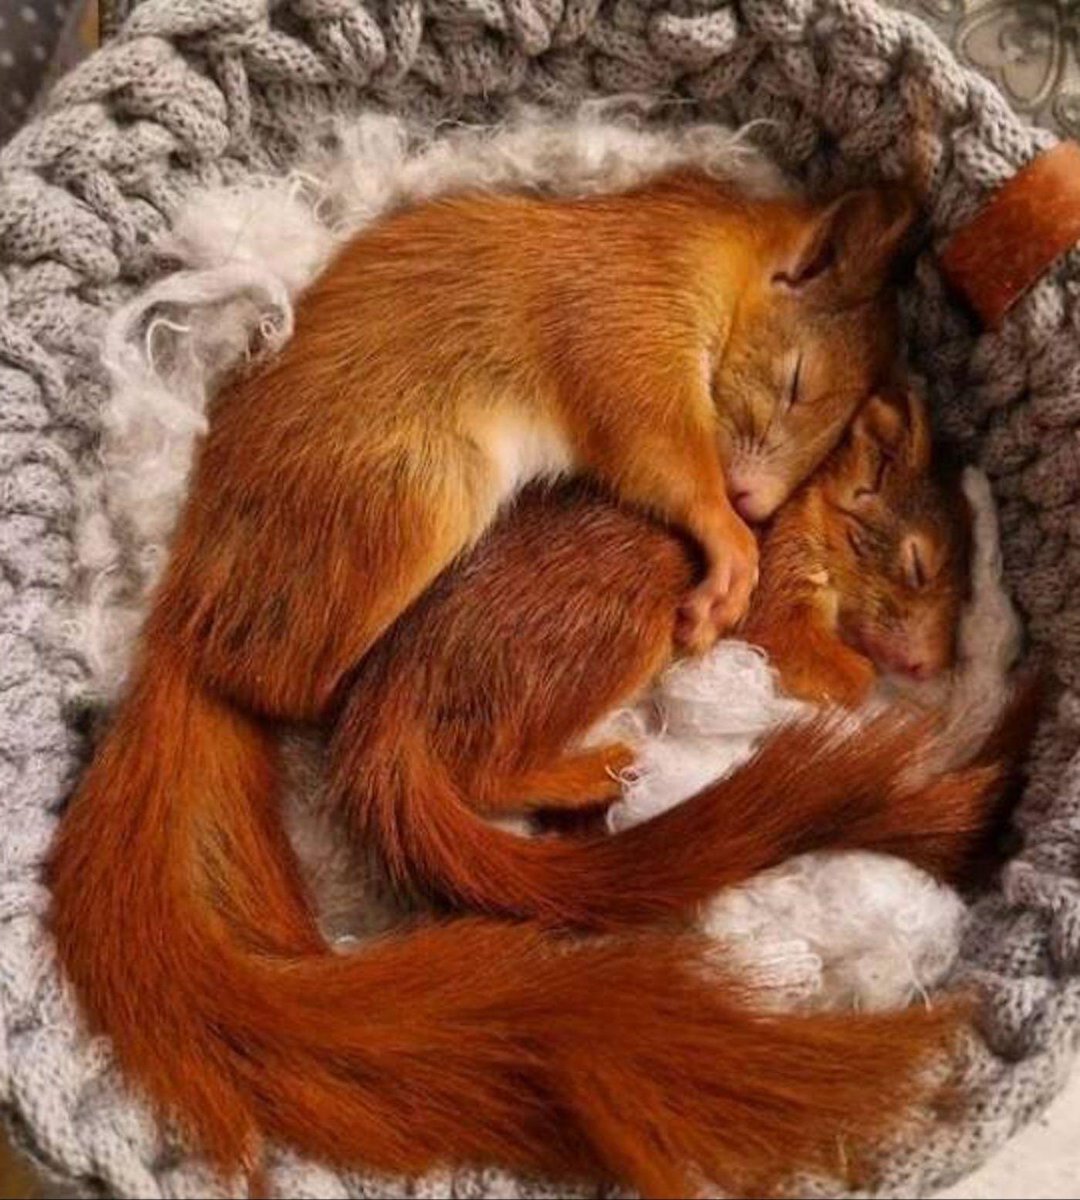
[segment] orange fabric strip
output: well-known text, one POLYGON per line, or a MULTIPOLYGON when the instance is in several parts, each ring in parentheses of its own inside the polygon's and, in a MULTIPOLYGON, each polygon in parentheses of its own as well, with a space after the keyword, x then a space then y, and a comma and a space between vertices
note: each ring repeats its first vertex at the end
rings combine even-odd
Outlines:
POLYGON ((939 256, 946 278, 961 292, 988 327, 996 328, 1008 311, 1042 274, 1080 239, 1080 144, 1064 141, 1033 160, 995 192, 977 216, 954 233, 939 256))

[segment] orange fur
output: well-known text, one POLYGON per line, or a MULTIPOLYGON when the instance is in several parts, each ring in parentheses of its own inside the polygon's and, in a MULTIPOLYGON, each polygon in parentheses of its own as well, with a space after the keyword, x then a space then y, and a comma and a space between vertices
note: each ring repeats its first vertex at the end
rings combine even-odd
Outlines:
MULTIPOLYGON (((933 1090, 921 1071, 965 1017, 956 1006, 871 1017, 763 1017, 737 982, 723 976, 709 947, 690 934, 642 934, 602 940, 566 940, 533 927, 462 920, 383 939, 352 955, 333 955, 322 945, 275 808, 273 741, 195 685, 183 663, 167 661, 138 684, 139 704, 121 713, 66 816, 50 865, 56 945, 94 1028, 109 1033, 123 1068, 223 1167, 255 1169, 263 1137, 281 1139, 330 1162, 412 1173, 449 1163, 498 1163, 510 1168, 621 1180, 655 1196, 686 1195, 700 1173, 753 1195, 797 1168, 834 1169, 860 1155, 933 1090)), ((644 840, 626 835, 603 844, 631 852, 635 873, 620 880, 593 855, 590 865, 603 885, 628 888, 638 915, 662 915, 678 906, 656 903, 650 880, 710 873, 710 884, 741 879, 757 866, 816 844, 875 844, 885 789, 920 732, 888 721, 847 742, 814 726, 782 732, 743 775, 674 812, 658 867, 643 870, 644 840)), ((927 819, 928 791, 906 798, 913 823, 927 819)), ((596 916, 616 909, 597 886, 585 895, 596 916)), ((700 891, 689 883, 676 896, 683 906, 700 891)))
POLYGON ((533 476, 577 469, 603 480, 614 492, 686 530, 703 547, 707 570, 687 608, 686 639, 701 646, 716 623, 733 622, 744 610, 755 573, 755 541, 729 503, 723 469, 751 462, 760 477, 754 515, 764 516, 822 459, 892 357, 893 313, 884 273, 911 211, 877 192, 855 192, 823 208, 789 200, 747 200, 728 186, 686 171, 620 195, 567 200, 473 194, 443 199, 392 216, 352 241, 303 298, 293 337, 278 356, 236 377, 216 400, 166 577, 154 604, 149 636, 190 657, 199 680, 251 710, 295 721, 325 717, 345 674, 443 568, 482 534, 501 504, 533 476))
MULTIPOLYGON (((263 1138, 278 1138, 334 1163, 413 1172, 448 1163, 494 1162, 517 1169, 617 1179, 654 1196, 686 1195, 700 1172, 748 1195, 776 1185, 792 1169, 838 1169, 841 1156, 853 1164, 932 1090, 921 1070, 965 1017, 957 1006, 874 1017, 761 1017, 738 983, 718 973, 715 951, 687 933, 655 933, 579 942, 534 929, 463 920, 384 939, 350 957, 326 952, 276 808, 276 747, 270 734, 195 682, 189 665, 148 646, 135 689, 102 746, 66 816, 50 864, 56 944, 94 1028, 109 1032, 124 1069, 224 1167, 255 1169, 263 1138)), ((819 724, 780 731, 744 771, 650 824, 616 838, 526 844, 490 830, 465 807, 411 740, 357 763, 368 730, 409 725, 367 687, 380 670, 378 649, 361 668, 337 733, 337 784, 350 794, 375 779, 378 835, 401 875, 477 906, 614 930, 629 922, 682 916, 713 890, 800 851, 827 845, 886 849, 947 872, 949 836, 962 856, 999 788, 996 760, 915 790, 900 785, 905 765, 932 730, 887 717, 851 739, 819 724)), ((531 498, 425 601, 440 610, 462 591, 471 620, 425 660, 423 638, 399 654, 399 685, 419 662, 422 698, 440 659, 472 672, 465 647, 506 669, 473 678, 528 715, 550 709, 549 723, 513 733, 501 748, 520 769, 507 780, 528 779, 530 758, 510 750, 517 738, 558 737, 603 707, 601 666, 619 677, 609 690, 644 679, 659 655, 634 648, 658 630, 669 653, 675 601, 693 570, 687 547, 657 526, 577 488, 531 498)), ((465 746, 484 713, 427 691, 435 722, 465 746)))
POLYGON ((94 1028, 109 1033, 125 1071, 221 1166, 256 1171, 263 1139, 277 1138, 334 1163, 413 1173, 448 1163, 496 1163, 517 1169, 622 1181, 652 1196, 687 1195, 702 1174, 746 1195, 776 1187, 790 1171, 850 1169, 862 1179, 872 1147, 935 1091, 923 1069, 966 1018, 962 1005, 871 1017, 762 1017, 741 985, 718 970, 715 950, 688 932, 627 933, 627 924, 687 916, 702 898, 796 852, 831 845, 895 851, 948 875, 982 836, 1003 775, 998 758, 915 789, 901 781, 933 727, 890 715, 850 738, 822 723, 780 730, 743 771, 655 821, 617 837, 527 843, 492 830, 470 812, 446 762, 432 756, 440 741, 500 769, 463 777, 487 800, 553 769, 570 790, 590 786, 587 760, 557 757, 564 742, 628 689, 638 688, 670 653, 676 602, 694 575, 694 547, 647 519, 577 487, 529 497, 399 622, 351 679, 334 743, 336 787, 359 825, 375 835, 401 880, 482 909, 619 932, 600 941, 567 939, 550 930, 463 919, 383 939, 352 956, 331 955, 322 942, 277 810, 277 750, 270 732, 205 687, 151 626, 136 683, 66 814, 50 865, 56 945, 94 1028), (486 728, 502 733, 482 748, 486 728))
MULTIPOLYGON (((472 812, 536 806, 538 774, 552 785, 559 806, 600 804, 615 793, 607 762, 625 752, 608 746, 583 759, 574 741, 609 710, 633 697, 671 659, 676 605, 695 575, 692 548, 665 528, 580 486, 526 496, 461 565, 447 572, 392 628, 352 675, 332 743, 334 791, 359 840, 379 847, 398 883, 482 912, 601 929, 685 914, 720 888, 833 835, 840 844, 873 845, 860 816, 863 842, 831 831, 838 804, 867 804, 875 829, 921 828, 898 787, 899 769, 869 782, 862 800, 828 737, 808 759, 785 745, 785 737, 802 744, 805 733, 781 732, 746 768, 679 807, 614 839, 526 841, 479 822, 472 812), (768 814, 776 795, 800 818, 781 836, 768 814), (907 815, 891 825, 883 811, 907 815), (824 764, 836 754, 834 775, 824 764)), ((844 642, 839 616, 876 611, 882 598, 904 592, 888 554, 847 565, 854 552, 842 534, 849 515, 829 500, 840 487, 862 488, 866 464, 844 444, 783 512, 765 538, 764 575, 747 634, 772 650, 782 677, 817 697, 842 702, 863 698, 851 681, 873 680, 874 665, 844 642)), ((958 488, 931 493, 929 460, 896 469, 899 496, 877 501, 876 520, 898 544, 909 538, 912 497, 919 514, 963 500, 958 488)), ((936 781, 933 826, 989 803, 999 779, 992 769, 936 781)), ((933 546, 945 578, 961 579, 970 564, 961 524, 940 523, 933 546)), ((956 588, 917 589, 919 608, 939 609, 950 630, 960 614, 956 588)), ((898 458, 924 434, 921 414, 901 403, 904 422, 892 441, 898 458)), ((884 402, 873 399, 859 421, 884 402)))
MULTIPOLYGON (((417 929, 347 957, 326 952, 277 811, 277 750, 266 719, 322 720, 346 703, 334 750, 338 793, 351 804, 368 783, 351 771, 373 742, 358 698, 380 669, 372 644, 492 520, 499 504, 530 476, 574 466, 684 529, 703 553, 706 584, 689 609, 688 638, 742 608, 752 573, 752 547, 725 494, 724 462, 744 472, 736 497, 748 516, 765 515, 826 453, 887 359, 891 335, 882 277, 904 219, 877 193, 855 193, 822 210, 786 201, 750 202, 698 176, 680 175, 622 197, 564 201, 502 197, 456 197, 393 217, 349 246, 300 306, 295 337, 279 358, 235 379, 217 400, 164 581, 154 600, 130 691, 66 812, 49 864, 56 946, 93 1028, 109 1034, 124 1070, 222 1166, 255 1169, 264 1137, 278 1138, 331 1161, 413 1173, 443 1163, 496 1162, 515 1168, 620 1179, 655 1195, 682 1195, 699 1173, 753 1191, 797 1167, 834 1167, 838 1140, 867 1146, 926 1090, 920 1066, 962 1018, 954 1008, 858 1019, 760 1017, 692 935, 645 933, 577 942, 548 931, 469 920, 417 929)), ((443 768, 414 736, 364 767, 380 785, 368 824, 402 874, 477 907, 604 929, 685 912, 700 896, 802 848, 875 843, 896 791, 917 820, 932 791, 896 789, 897 772, 928 731, 885 723, 843 742, 818 725, 778 733, 744 771, 642 831, 565 850, 499 840, 461 802, 443 768)), ((499 696, 526 671, 554 714, 546 745, 596 711, 594 668, 565 656, 559 630, 583 635, 565 607, 530 634, 540 670, 509 665, 499 696)), ((642 617, 647 650, 605 642, 595 622, 588 643, 610 656, 618 693, 641 684, 670 651, 675 593, 665 594, 663 618, 642 617)), ((665 533, 659 582, 689 581, 686 553, 665 533)), ((497 592, 482 639, 498 645, 518 593, 497 592)), ((554 755, 503 776, 504 786, 553 770, 554 755)), ((954 781, 979 795, 994 791, 994 770, 954 781)), ((469 724, 450 704, 434 715, 446 729, 469 724)), ((570 573, 598 566, 568 542, 570 573)), ((401 688, 386 715, 413 716, 401 688)), ((591 593, 610 591, 598 572, 591 593)))
MULTIPOLYGON (((619 1179, 655 1196, 686 1194, 698 1171, 753 1195, 795 1168, 835 1168, 841 1139, 853 1161, 927 1093, 922 1068, 964 1016, 954 1007, 877 1017, 763 1018, 734 981, 717 976, 713 952, 690 935, 646 934, 578 944, 535 929, 461 921, 383 940, 352 956, 332 956, 322 946, 275 808, 275 744, 266 732, 196 685, 187 666, 157 653, 102 747, 63 823, 50 866, 57 946, 94 1027, 109 1032, 123 1067, 225 1167, 254 1167, 262 1137, 280 1138, 332 1162, 414 1172, 445 1163, 496 1162, 512 1168, 619 1179)), ((563 876, 566 901, 543 910, 552 919, 606 926, 685 912, 700 897, 786 855, 825 844, 897 849, 893 805, 903 800, 907 827, 925 827, 939 813, 940 786, 905 793, 892 785, 926 732, 892 717, 847 740, 820 726, 788 728, 769 742, 748 769, 639 831, 585 845, 563 876)), ((438 850, 468 883, 460 898, 477 902, 470 838, 480 819, 453 807, 448 819, 433 790, 422 795, 438 850)), ((994 793, 996 770, 952 776, 971 807, 994 793)), ((515 908, 523 875, 507 867, 500 906, 515 908)), ((593 704, 590 671, 580 669, 578 700, 593 704)), ((385 760, 381 778, 409 767, 404 757, 385 760)), ((574 697, 551 697, 559 711, 576 711, 574 697)), ((420 849, 415 866, 423 872, 432 856, 420 849)), ((505 865, 486 860, 493 883, 505 865)))

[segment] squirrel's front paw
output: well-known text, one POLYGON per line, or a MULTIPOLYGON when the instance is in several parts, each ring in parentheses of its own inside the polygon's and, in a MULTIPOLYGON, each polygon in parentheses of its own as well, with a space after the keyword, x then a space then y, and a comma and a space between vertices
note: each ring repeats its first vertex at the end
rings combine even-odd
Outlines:
POLYGON ((690 594, 679 608, 675 634, 679 643, 692 653, 702 653, 712 645, 720 634, 732 630, 746 614, 750 598, 758 578, 758 550, 756 541, 749 529, 740 522, 734 522, 730 534, 713 552, 710 570, 704 579, 690 594))
POLYGON ((835 657, 782 665, 779 672, 782 686, 792 697, 821 705, 833 705, 854 710, 865 702, 877 679, 877 672, 869 660, 839 645, 835 657))

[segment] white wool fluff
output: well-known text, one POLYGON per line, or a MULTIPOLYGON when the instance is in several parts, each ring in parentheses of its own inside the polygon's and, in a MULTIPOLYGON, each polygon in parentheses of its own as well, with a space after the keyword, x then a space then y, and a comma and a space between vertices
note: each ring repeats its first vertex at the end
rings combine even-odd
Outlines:
POLYGON ((607 821, 613 833, 654 816, 697 792, 707 784, 726 775, 747 759, 760 739, 770 728, 810 713, 810 706, 784 695, 778 688, 776 676, 762 650, 742 642, 726 639, 701 659, 680 661, 667 670, 637 712, 617 715, 604 723, 602 736, 590 735, 589 742, 619 737, 631 742, 637 754, 634 766, 623 778, 623 799, 610 808, 607 821), (652 725, 658 733, 647 732, 652 725))
POLYGON ((1007 672, 1019 657, 1022 638, 1021 621, 1002 585, 1002 567, 997 513, 988 479, 982 472, 970 467, 964 473, 963 485, 973 516, 972 600, 959 627, 957 651, 958 667, 948 678, 898 689, 929 704, 946 707, 947 725, 937 743, 938 749, 919 765, 923 772, 936 773, 967 762, 994 727, 1005 703, 1007 672))
MULTIPOLYGON (((724 943, 736 960, 780 1006, 883 1008, 899 1006, 926 992, 946 976, 958 953, 965 906, 953 891, 901 859, 861 851, 804 854, 714 899, 701 918, 702 928, 724 943)), ((809 714, 813 707, 782 695, 775 674, 760 651, 739 641, 723 641, 702 659, 681 662, 667 672, 640 707, 604 724, 604 733, 630 739, 638 756, 624 783, 623 798, 608 811, 611 829, 621 830, 664 811, 743 764, 770 727, 809 714)), ((991 730, 1008 699, 1008 674, 1019 653, 1020 623, 1003 587, 996 513, 988 482, 982 473, 969 467, 962 482, 973 514, 972 598, 961 619, 957 667, 946 681, 918 686, 927 701, 945 705, 948 717, 934 769, 965 761, 991 730)))
POLYGON ((320 734, 297 729, 285 731, 281 743, 285 824, 317 912, 322 933, 330 943, 344 950, 359 939, 388 932, 407 915, 403 904, 395 897, 377 863, 360 852, 345 835, 328 799, 325 786, 325 741, 320 734))
MULTIPOLYGON (((225 370, 247 355, 274 352, 292 333, 292 302, 344 239, 400 204, 467 187, 575 194, 623 189, 678 164, 695 164, 762 195, 785 187, 776 169, 753 150, 742 135, 703 125, 657 132, 606 104, 583 108, 572 120, 543 120, 526 110, 499 128, 434 130, 372 113, 338 130, 338 149, 313 153, 305 169, 250 185, 209 189, 191 199, 160 250, 181 265, 112 317, 102 353, 113 387, 103 414, 104 487, 84 493, 79 538, 83 586, 70 633, 92 666, 90 699, 114 700, 126 673, 149 590, 160 573, 188 476, 195 441, 206 428, 206 404, 225 370)), ((905 864, 865 855, 817 855, 798 860, 716 900, 708 924, 778 1003, 876 1006, 899 1003, 940 976, 954 953, 962 909, 957 898, 905 864)), ((648 705, 614 715, 608 723, 641 745, 641 758, 612 821, 621 826, 661 810, 737 765, 764 730, 804 708, 780 693, 761 653, 732 641, 701 662, 672 669, 648 705)), ((393 920, 367 870, 329 820, 322 799, 321 748, 293 737, 287 746, 289 827, 313 882, 327 935, 340 941, 377 930, 393 920)), ((1000 587, 993 510, 985 484, 973 475, 982 517, 975 608, 996 632, 1015 620, 1000 587)), ((989 674, 968 690, 966 706, 1000 693, 1000 672, 984 656, 994 637, 983 629, 964 642, 969 676, 985 667, 989 674)))
POLYGON ((703 928, 724 945, 733 960, 776 1007, 877 1010, 899 1007, 926 993, 946 976, 956 960, 966 907, 954 891, 902 859, 868 852, 823 852, 803 855, 715 897, 701 920, 703 928))

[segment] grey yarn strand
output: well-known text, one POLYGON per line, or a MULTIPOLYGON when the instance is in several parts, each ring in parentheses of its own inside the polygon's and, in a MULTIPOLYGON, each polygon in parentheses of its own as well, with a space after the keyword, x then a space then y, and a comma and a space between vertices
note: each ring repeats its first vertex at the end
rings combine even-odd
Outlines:
MULTIPOLYGON (((145 0, 111 43, 58 84, 44 113, 0 153, 0 1103, 20 1142, 50 1171, 101 1194, 144 1197, 210 1195, 229 1189, 182 1155, 118 1079, 105 1044, 86 1037, 46 936, 42 859, 86 748, 71 699, 88 670, 64 639, 63 618, 73 582, 76 485, 95 466, 94 449, 106 383, 97 361, 98 334, 106 314, 162 268, 147 250, 194 186, 288 163, 315 116, 379 105, 430 117, 496 118, 514 96, 561 108, 597 94, 638 90, 672 101, 668 118, 691 115, 728 122, 761 121, 762 136, 787 167, 810 181, 902 176, 916 181, 924 194, 932 238, 941 239, 1052 139, 1022 124, 990 84, 963 69, 917 18, 857 0, 365 0, 145 0)), ((963 1119, 896 1150, 885 1165, 881 1195, 921 1195, 970 1169, 1044 1105, 1061 1083, 1080 1028, 1080 523, 1080 256, 1073 254, 1024 298, 998 334, 979 335, 951 301, 928 254, 904 302, 913 355, 930 380, 943 427, 987 467, 1002 506, 1007 572, 1036 641, 1049 648, 1065 691, 1039 739, 1021 821, 1026 843, 995 893, 979 905, 964 949, 963 972, 987 997, 982 1025, 962 1064, 974 1099, 963 1119)), ((545 1189, 483 1172, 434 1177, 409 1187, 334 1173, 281 1153, 275 1183, 285 1195, 543 1196, 545 1189)))

